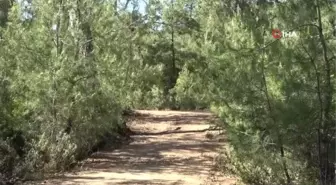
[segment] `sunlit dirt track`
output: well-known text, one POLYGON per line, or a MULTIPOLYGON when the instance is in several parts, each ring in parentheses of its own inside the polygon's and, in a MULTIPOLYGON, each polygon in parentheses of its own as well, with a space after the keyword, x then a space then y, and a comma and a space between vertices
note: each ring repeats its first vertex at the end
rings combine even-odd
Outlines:
POLYGON ((43 184, 81 184, 96 185, 100 184, 119 185, 206 185, 233 185, 235 181, 233 178, 226 177, 214 170, 214 159, 225 142, 214 137, 206 137, 206 134, 216 136, 219 131, 209 131, 210 123, 214 118, 210 113, 198 112, 164 111, 151 111, 139 110, 140 115, 136 116, 134 120, 128 123, 130 128, 138 134, 132 136, 132 141, 129 145, 125 145, 118 149, 112 150, 107 149, 96 153, 86 160, 83 166, 77 169, 77 173, 70 173, 60 177, 44 181, 43 184))

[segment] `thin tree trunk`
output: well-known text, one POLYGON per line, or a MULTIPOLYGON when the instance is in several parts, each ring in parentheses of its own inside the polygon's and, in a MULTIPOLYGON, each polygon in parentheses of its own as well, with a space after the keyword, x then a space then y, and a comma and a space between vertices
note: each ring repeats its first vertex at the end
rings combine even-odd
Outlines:
MULTIPOLYGON (((170 89, 174 88, 176 81, 176 64, 175 47, 175 42, 174 38, 175 40, 174 26, 174 22, 173 22, 172 26, 171 30, 172 28, 171 35, 171 45, 172 57, 172 61, 171 72, 173 73, 169 75, 173 75, 170 78, 170 89)), ((175 94, 172 94, 172 99, 171 106, 174 107, 175 105, 175 94)))
POLYGON ((322 92, 321 85, 321 76, 317 66, 314 61, 314 59, 305 48, 304 45, 303 47, 305 51, 309 57, 314 69, 316 78, 317 86, 317 95, 319 102, 319 107, 320 107, 318 124, 317 133, 318 154, 319 159, 320 177, 320 181, 321 185, 324 183, 321 181, 323 174, 322 160, 321 141, 321 127, 323 119, 324 109, 322 95, 321 90, 322 92))
MULTIPOLYGON (((268 91, 268 88, 266 79, 264 62, 264 58, 263 57, 261 62, 262 78, 262 82, 265 90, 264 91, 266 98, 269 113, 274 124, 276 123, 276 120, 273 114, 272 106, 271 103, 268 91)), ((280 155, 282 159, 282 164, 285 176, 286 176, 286 180, 288 185, 292 183, 291 178, 288 171, 287 165, 285 159, 285 154, 282 140, 282 136, 278 129, 277 130, 277 135, 279 142, 278 146, 280 151, 280 155)))
POLYGON ((8 13, 13 4, 13 1, 11 0, 0 0, 0 27, 5 27, 8 21, 8 13))
MULTIPOLYGON (((56 25, 56 58, 58 59, 62 50, 62 45, 60 41, 60 37, 61 21, 61 12, 63 12, 63 1, 61 0, 59 2, 59 7, 57 20, 56 25)), ((52 82, 53 80, 52 89, 53 94, 54 92, 52 99, 52 112, 54 121, 58 120, 57 119, 57 115, 56 100, 55 94, 57 93, 57 86, 55 76, 56 72, 55 65, 53 62, 52 73, 52 82)))
POLYGON ((118 0, 115 0, 114 3, 114 15, 117 16, 118 14, 118 0))
MULTIPOLYGON (((175 25, 175 21, 174 16, 172 16, 171 29, 171 49, 172 55, 171 66, 169 66, 170 70, 169 68, 169 89, 168 91, 174 88, 175 85, 177 80, 176 60, 175 45, 175 31, 174 27, 175 25)), ((175 101, 175 93, 171 94, 171 99, 172 97, 170 104, 170 108, 175 109, 176 102, 175 101)), ((172 11, 173 10, 174 12, 174 0, 171 0, 172 11)))
POLYGON ((323 28, 322 21, 320 6, 320 1, 316 0, 316 7, 318 22, 318 30, 320 42, 322 46, 323 55, 324 69, 324 75, 325 73, 324 80, 325 82, 323 86, 323 99, 324 103, 323 110, 322 122, 319 126, 319 153, 320 175, 320 181, 322 185, 326 185, 330 183, 328 181, 332 180, 335 175, 334 172, 329 173, 329 158, 328 149, 329 145, 327 129, 328 126, 331 122, 331 116, 330 118, 331 109, 333 88, 331 82, 331 66, 328 57, 327 45, 325 39, 323 32, 323 28))

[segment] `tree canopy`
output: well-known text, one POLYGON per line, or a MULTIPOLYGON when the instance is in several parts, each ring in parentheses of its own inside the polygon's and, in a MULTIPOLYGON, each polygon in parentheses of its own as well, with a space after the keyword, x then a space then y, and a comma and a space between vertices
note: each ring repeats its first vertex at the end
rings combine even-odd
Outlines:
POLYGON ((29 178, 29 174, 42 171, 65 170, 89 154, 92 148, 108 138, 116 141, 125 128, 122 112, 127 109, 173 109, 192 110, 209 109, 221 118, 220 126, 227 131, 230 146, 227 152, 223 168, 238 175, 246 184, 275 185, 284 184, 329 185, 335 183, 335 165, 336 81, 335 77, 336 49, 336 2, 332 0, 299 0, 295 1, 265 0, 173 0, 169 1, 149 0, 99 0, 28 0, 24 1, 0 0, 0 181, 10 181, 15 177, 29 178), (277 39, 272 36, 273 29, 296 32, 297 36, 277 39))

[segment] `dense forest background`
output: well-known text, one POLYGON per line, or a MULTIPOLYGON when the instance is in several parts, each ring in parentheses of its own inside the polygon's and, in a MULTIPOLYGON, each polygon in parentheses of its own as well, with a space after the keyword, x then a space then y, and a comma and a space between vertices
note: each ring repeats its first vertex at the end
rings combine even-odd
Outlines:
POLYGON ((65 170, 89 154, 96 145, 107 138, 117 140, 123 132, 125 126, 122 114, 126 109, 209 109, 219 116, 228 134, 230 145, 222 162, 222 168, 239 176, 245 184, 266 185, 292 184, 302 185, 330 185, 335 183, 335 111, 336 13, 336 0, 298 0, 294 1, 266 0, 174 0, 170 1, 150 0, 127 0, 123 1, 111 0, 0 0, 0 181, 13 182, 18 178, 30 179, 31 174, 65 170), (271 33, 274 28, 296 32, 298 37, 274 39, 271 33))

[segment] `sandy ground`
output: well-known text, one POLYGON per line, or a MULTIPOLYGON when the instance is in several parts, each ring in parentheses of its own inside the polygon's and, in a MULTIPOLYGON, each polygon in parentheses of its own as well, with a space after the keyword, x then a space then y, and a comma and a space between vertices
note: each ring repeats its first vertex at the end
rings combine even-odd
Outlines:
POLYGON ((64 176, 44 181, 43 184, 59 184, 70 185, 74 184, 103 185, 218 185, 234 185, 234 178, 226 177, 215 170, 214 169, 215 158, 220 148, 225 144, 225 140, 219 139, 219 131, 209 131, 210 122, 214 119, 210 113, 198 112, 164 111, 151 111, 139 110, 140 115, 128 123, 130 128, 138 134, 132 136, 132 141, 129 145, 125 145, 118 149, 113 150, 106 149, 93 154, 89 159, 85 160, 84 165, 76 170, 78 172, 65 174, 64 176))

